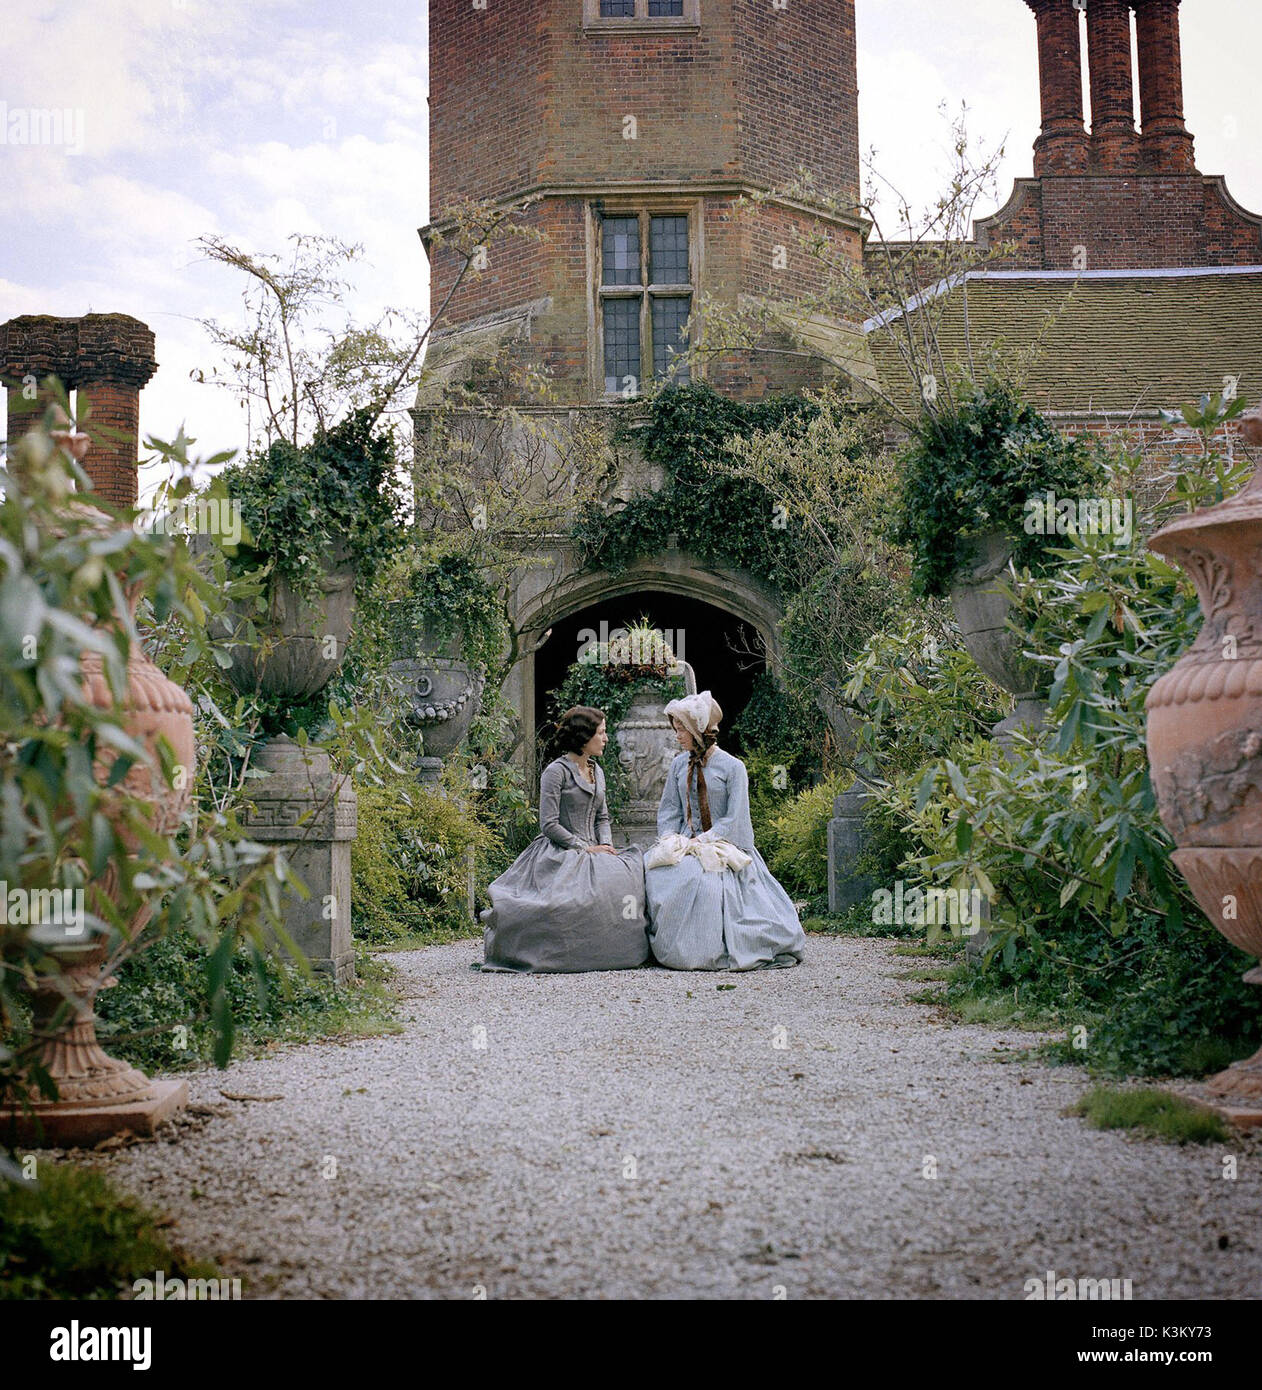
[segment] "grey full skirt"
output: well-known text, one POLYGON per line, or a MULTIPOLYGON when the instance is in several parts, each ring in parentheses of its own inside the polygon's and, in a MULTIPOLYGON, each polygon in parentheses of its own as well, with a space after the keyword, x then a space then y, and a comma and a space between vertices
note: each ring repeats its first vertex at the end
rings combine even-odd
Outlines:
POLYGON ((484 970, 518 972, 577 972, 626 969, 642 966, 651 959, 647 933, 642 852, 638 847, 623 848, 616 854, 590 853, 582 849, 562 849, 540 834, 488 889, 492 906, 481 913, 484 930, 484 970))

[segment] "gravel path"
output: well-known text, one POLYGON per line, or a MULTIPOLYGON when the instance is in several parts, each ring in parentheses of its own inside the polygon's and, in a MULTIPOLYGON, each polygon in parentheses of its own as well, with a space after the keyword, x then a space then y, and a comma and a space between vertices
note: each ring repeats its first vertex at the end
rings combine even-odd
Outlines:
POLYGON ((409 1022, 402 1036, 308 1046, 190 1077, 196 1112, 169 1135, 102 1156, 117 1182, 173 1215, 179 1240, 250 1280, 254 1296, 524 1298, 1024 1297, 1024 1281, 1054 1269, 1060 1277, 1131 1278, 1135 1299, 1254 1296, 1262 1281, 1262 1144, 1181 1147, 1093 1129, 1060 1114, 1087 1086, 1082 1072, 1011 1060, 1030 1035, 942 1022, 935 1009, 906 1001, 925 986, 893 978, 921 962, 893 956, 888 941, 810 938, 807 963, 795 969, 732 976, 658 970, 573 976, 488 976, 469 970, 480 949, 472 940, 394 956, 409 1022), (1239 1178, 1223 1179, 1226 1154, 1238 1157, 1239 1178), (219 1092, 279 1099, 226 1100, 219 1092))

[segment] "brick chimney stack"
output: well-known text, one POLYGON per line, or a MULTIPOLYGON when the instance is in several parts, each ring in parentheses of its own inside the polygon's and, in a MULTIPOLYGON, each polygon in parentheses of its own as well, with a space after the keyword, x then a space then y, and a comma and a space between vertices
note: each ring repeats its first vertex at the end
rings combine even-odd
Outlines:
POLYGON ((1034 171, 1036 177, 1083 172, 1088 165, 1088 143, 1084 125, 1082 90, 1082 62, 1079 11, 1071 0, 1025 0, 1037 18, 1042 122, 1041 132, 1035 143, 1034 171))
POLYGON ((8 436, 11 444, 39 422, 49 401, 39 386, 47 376, 56 376, 67 391, 76 390, 91 409, 86 427, 93 444, 84 465, 97 495, 119 507, 135 505, 138 497, 139 392, 156 370, 154 333, 143 323, 124 314, 91 314, 76 318, 36 315, 20 316, 0 325, 0 372, 8 391, 8 436))
POLYGON ((1147 171, 1159 173, 1195 173, 1194 141, 1184 122, 1179 7, 1180 0, 1132 0, 1136 15, 1142 124, 1141 154, 1147 171))
POLYGON ((1087 17, 1091 118, 1090 164, 1094 172, 1127 172, 1137 169, 1140 152, 1140 141, 1135 122, 1130 0, 1088 0, 1087 17))

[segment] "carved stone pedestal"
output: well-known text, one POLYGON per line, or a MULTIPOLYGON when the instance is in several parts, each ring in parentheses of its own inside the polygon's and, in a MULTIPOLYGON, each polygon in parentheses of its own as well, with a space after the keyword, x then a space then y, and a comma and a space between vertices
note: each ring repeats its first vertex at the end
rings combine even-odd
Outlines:
POLYGON ((350 921, 351 887, 351 846, 356 830, 356 797, 348 777, 334 777, 327 753, 311 747, 303 748, 284 735, 267 743, 255 763, 271 775, 252 784, 253 808, 242 819, 252 838, 264 843, 285 844, 289 863, 311 892, 305 900, 295 893, 286 894, 286 929, 316 969, 332 975, 338 985, 354 984, 355 976, 350 921))

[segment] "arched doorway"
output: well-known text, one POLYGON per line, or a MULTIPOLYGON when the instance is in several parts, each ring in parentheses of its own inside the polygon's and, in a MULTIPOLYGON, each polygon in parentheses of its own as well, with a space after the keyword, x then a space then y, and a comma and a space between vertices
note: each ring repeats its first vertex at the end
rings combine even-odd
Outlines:
POLYGON ((535 551, 532 564, 516 575, 512 590, 512 614, 521 636, 521 655, 505 684, 505 692, 522 722, 517 757, 533 796, 537 789, 537 728, 550 712, 548 698, 580 651, 579 632, 588 627, 599 633, 602 619, 612 628, 645 615, 661 628, 684 631, 685 658, 694 666, 700 687, 712 689, 724 710, 724 726, 729 730, 748 700, 756 674, 779 661, 782 612, 772 589, 745 571, 709 565, 674 545, 655 555, 639 558, 617 573, 583 568, 569 545, 535 551))
POLYGON ((598 600, 552 623, 551 635, 535 654, 533 722, 536 732, 554 717, 553 694, 587 642, 606 639, 617 630, 644 618, 666 633, 675 652, 694 667, 699 689, 710 689, 724 711, 725 747, 740 755, 739 739, 731 734, 732 727, 750 699, 755 678, 767 666, 763 644, 755 625, 709 602, 659 590, 640 590, 598 600))

